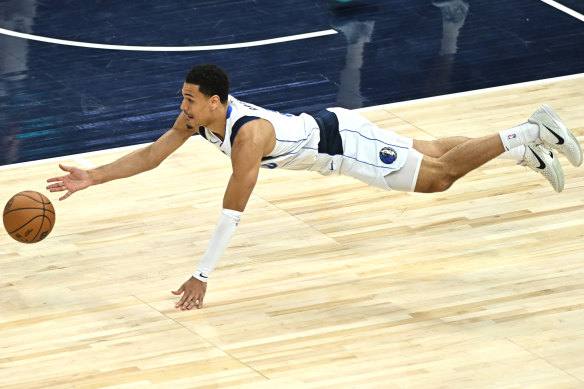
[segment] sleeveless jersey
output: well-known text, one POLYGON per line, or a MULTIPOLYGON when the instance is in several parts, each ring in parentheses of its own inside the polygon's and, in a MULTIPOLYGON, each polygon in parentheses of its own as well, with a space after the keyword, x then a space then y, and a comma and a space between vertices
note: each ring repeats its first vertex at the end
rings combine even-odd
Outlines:
POLYGON ((229 95, 229 104, 226 121, 225 136, 223 141, 211 131, 203 127, 199 128, 199 133, 226 155, 231 156, 231 148, 239 130, 245 123, 260 118, 269 121, 275 130, 276 144, 272 152, 262 160, 261 167, 270 169, 277 168, 296 170, 309 170, 316 171, 323 175, 348 175, 369 184, 386 190, 390 189, 385 181, 384 176, 401 168, 405 162, 408 151, 412 146, 412 140, 401 136, 391 131, 382 130, 359 114, 342 108, 331 108, 313 116, 304 113, 297 116, 269 110, 244 102, 229 95))
POLYGON ((314 163, 318 149, 319 135, 319 128, 314 118, 306 114, 297 115, 284 114, 259 107, 239 100, 230 95, 226 121, 225 135, 224 142, 211 131, 203 127, 199 128, 199 133, 218 148, 226 155, 231 156, 231 148, 239 130, 246 122, 260 118, 269 121, 274 128, 276 137, 276 144, 273 150, 268 156, 264 157, 261 166, 265 168, 283 168, 297 170, 304 170, 310 168, 314 163))

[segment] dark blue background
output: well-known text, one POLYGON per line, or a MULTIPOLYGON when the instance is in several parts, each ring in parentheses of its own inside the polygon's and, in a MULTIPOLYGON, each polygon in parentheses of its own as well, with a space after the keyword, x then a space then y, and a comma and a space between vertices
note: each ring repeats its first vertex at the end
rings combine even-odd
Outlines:
MULTIPOLYGON (((459 29, 456 54, 441 52, 445 21, 440 6, 448 2, 423 0, 379 1, 354 1, 344 6, 332 1, 184 1, 164 2, 147 0, 139 2, 100 1, 88 2, 70 1, 0 0, 0 27, 41 36, 85 42, 122 45, 165 46, 194 46, 245 42, 330 29, 337 29, 340 34, 264 46, 225 50, 189 52, 141 52, 93 49, 56 45, 0 35, 0 126, 1 165, 153 141, 171 126, 179 112, 180 90, 186 71, 195 64, 213 62, 225 68, 232 78, 232 94, 243 100, 289 113, 312 112, 335 105, 357 108, 584 72, 584 23, 540 1, 528 0, 467 0, 468 12, 459 29), (359 32, 365 35, 368 25, 372 34, 361 42, 362 51, 357 50, 359 32), (346 31, 352 28, 351 38, 346 31)), ((584 5, 578 0, 561 0, 567 6, 584 13, 584 5)))

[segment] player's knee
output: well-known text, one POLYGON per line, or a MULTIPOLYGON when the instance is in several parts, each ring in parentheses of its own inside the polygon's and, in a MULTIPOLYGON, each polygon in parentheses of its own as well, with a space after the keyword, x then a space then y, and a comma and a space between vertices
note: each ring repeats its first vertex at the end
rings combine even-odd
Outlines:
POLYGON ((428 172, 418 179, 416 186, 416 192, 428 193, 443 192, 450 188, 455 181, 455 175, 451 173, 447 170, 440 169, 436 169, 431 172, 428 172))
POLYGON ((451 187, 454 182, 455 181, 449 178, 451 177, 446 178, 446 177, 436 183, 434 192, 443 192, 447 190, 451 187))
POLYGON ((443 192, 450 188, 456 180, 460 178, 457 167, 446 162, 430 158, 425 158, 423 161, 416 185, 416 192, 428 193, 443 192))
POLYGON ((458 178, 459 178, 457 174, 455 169, 449 165, 443 164, 435 176, 431 188, 433 192, 443 192, 449 189, 458 178))

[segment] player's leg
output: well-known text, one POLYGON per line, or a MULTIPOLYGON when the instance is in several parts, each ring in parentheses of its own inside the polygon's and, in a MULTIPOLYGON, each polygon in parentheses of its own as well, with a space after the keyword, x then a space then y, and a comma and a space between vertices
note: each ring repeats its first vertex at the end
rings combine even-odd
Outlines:
POLYGON ((384 176, 385 180, 390 189, 406 191, 433 192, 446 190, 458 179, 497 156, 513 159, 544 175, 558 193, 563 189, 563 173, 558 161, 548 148, 552 148, 565 155, 572 164, 579 166, 582 162, 582 150, 577 140, 550 107, 542 106, 527 122, 515 127, 481 138, 454 137, 430 141, 399 139, 401 143, 411 145, 404 163, 400 169, 384 176))
MULTIPOLYGON (((558 159, 551 149, 555 149, 566 156, 573 165, 578 166, 582 163, 582 150, 577 140, 550 106, 544 105, 532 115, 528 122, 499 133, 507 151, 498 157, 515 160, 519 165, 526 166, 538 173, 543 175, 557 192, 561 192, 564 187, 564 177, 562 167, 558 159)), ((456 146, 467 141, 470 138, 460 137, 453 137, 431 141, 414 141, 414 148, 427 156, 439 158, 456 146)))
POLYGON ((409 150, 405 164, 400 169, 385 176, 388 186, 394 190, 422 192, 427 193, 445 191, 457 180, 472 170, 503 153, 504 149, 499 134, 493 134, 488 136, 479 138, 470 138, 460 137, 446 138, 435 141, 414 141, 412 149, 409 150))
POLYGON ((447 152, 460 144, 471 139, 467 137, 457 136, 455 137, 450 137, 428 141, 417 140, 413 140, 413 148, 423 154, 430 157, 439 158, 447 152))
MULTIPOLYGON (((485 137, 468 140, 459 144, 438 158, 425 156, 421 161, 416 183, 415 190, 419 192, 433 192, 446 190, 458 179, 492 159, 502 154, 505 150, 509 151, 522 146, 526 146, 524 158, 533 160, 545 167, 546 163, 545 148, 531 145, 540 143, 561 153, 575 166, 580 166, 583 159, 582 149, 576 138, 563 123, 555 112, 549 106, 544 105, 534 113, 527 123, 485 137)), ((561 167, 553 155, 548 155, 547 160, 554 166, 561 167)), ((560 189, 564 186, 562 174, 560 189)))
POLYGON ((473 138, 459 144, 440 157, 436 158, 424 156, 421 163, 414 191, 423 193, 440 192, 449 188, 454 182, 468 173, 503 153, 505 149, 498 133, 478 138, 473 138))
MULTIPOLYGON (((557 192, 561 192, 564 187, 564 175, 559 161, 552 151, 547 149, 541 144, 529 144, 531 145, 515 148, 500 155, 507 155, 509 159, 520 160, 519 165, 528 166, 533 170, 543 175, 557 192)), ((426 157, 426 160, 421 164, 415 191, 420 192, 432 192, 445 190, 455 181, 470 171, 469 168, 473 171, 472 164, 455 165, 459 169, 451 170, 450 162, 458 160, 450 155, 445 158, 438 158, 426 157)), ((476 167, 480 166, 481 162, 479 160, 476 167)))
MULTIPOLYGON (((438 158, 442 156, 453 148, 471 139, 471 138, 460 136, 456 136, 454 137, 450 137, 438 139, 430 141, 417 140, 413 139, 413 148, 425 155, 435 158, 438 158)), ((525 158, 526 146, 522 145, 505 152, 499 156, 501 158, 514 160, 519 163, 523 162, 525 158)))
POLYGON ((558 159, 551 149, 555 150, 566 157, 572 165, 578 166, 582 165, 583 155, 582 150, 578 141, 551 107, 543 105, 529 118, 528 122, 510 129, 502 131, 499 133, 507 151, 502 156, 512 159, 516 159, 520 165, 526 166, 543 175, 557 192, 561 192, 564 187, 564 177, 561 165, 558 159))
MULTIPOLYGON (((542 175, 550 184, 556 192, 561 192, 564 187, 564 176, 561 164, 552 151, 541 144, 531 144, 527 146, 522 145, 505 152, 497 157, 501 159, 507 159, 515 161, 518 165, 525 166, 542 175)), ((435 158, 439 158, 456 146, 471 139, 464 137, 450 137, 431 141, 424 141, 414 140, 413 145, 414 149, 427 156, 435 158)))
MULTIPOLYGON (((437 160, 456 147, 472 140, 472 138, 462 137, 449 137, 430 141, 413 140, 413 149, 410 149, 405 165, 398 171, 385 176, 386 181, 389 187, 395 190, 408 191, 415 191, 422 159, 426 157, 437 160)), ((541 145, 532 144, 528 146, 521 145, 501 154, 497 157, 517 161, 518 164, 529 167, 533 170, 543 175, 557 192, 561 192, 564 186, 564 178, 562 168, 559 162, 552 152, 541 145)), ((422 188, 422 183, 417 191, 437 191, 422 188)), ((438 162, 434 169, 439 169, 443 164, 438 162)), ((442 174, 432 173, 431 177, 438 177, 442 174)))

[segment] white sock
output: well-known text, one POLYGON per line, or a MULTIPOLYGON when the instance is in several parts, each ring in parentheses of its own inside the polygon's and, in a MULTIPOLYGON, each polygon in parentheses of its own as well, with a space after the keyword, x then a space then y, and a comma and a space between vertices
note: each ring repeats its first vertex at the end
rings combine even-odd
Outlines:
POLYGON ((505 148, 508 151, 518 146, 536 142, 539 138, 539 125, 527 122, 518 126, 505 130, 499 132, 500 137, 505 148))
POLYGON ((514 148, 501 154, 501 155, 497 158, 514 160, 519 162, 523 161, 525 157, 526 147, 525 145, 521 145, 519 146, 514 148))

